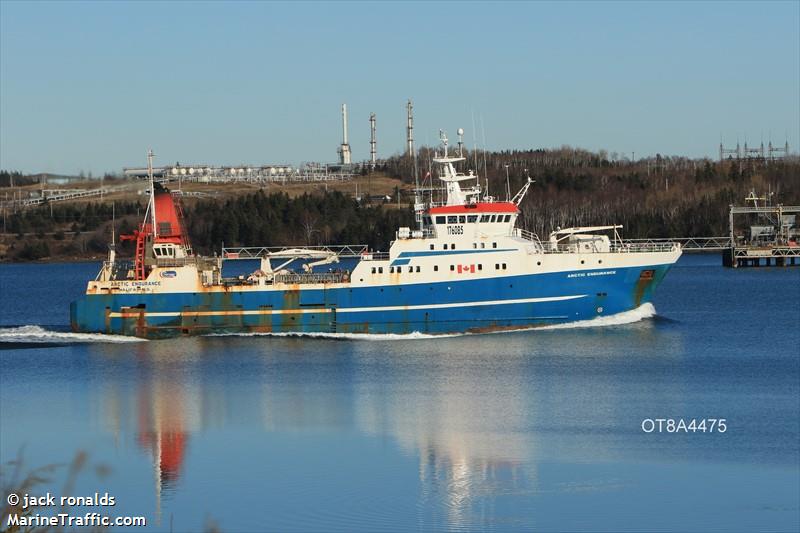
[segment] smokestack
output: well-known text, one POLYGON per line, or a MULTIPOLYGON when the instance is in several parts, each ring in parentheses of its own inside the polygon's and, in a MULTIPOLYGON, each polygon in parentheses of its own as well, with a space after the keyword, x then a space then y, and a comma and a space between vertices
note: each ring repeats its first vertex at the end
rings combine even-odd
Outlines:
POLYGON ((342 144, 347 146, 348 142, 347 113, 347 109, 346 104, 342 104, 342 109, 343 131, 343 140, 342 144))
POLYGON ((371 166, 374 171, 376 164, 376 115, 374 112, 370 114, 370 119, 369 117, 371 134, 370 141, 370 154, 371 166))
POLYGON ((410 98, 407 103, 407 154, 410 156, 414 154, 413 127, 413 104, 410 98))
POLYGON ((347 111, 346 104, 342 104, 343 136, 343 141, 339 149, 339 160, 340 164, 351 164, 351 157, 350 148, 348 143, 347 122, 347 111))

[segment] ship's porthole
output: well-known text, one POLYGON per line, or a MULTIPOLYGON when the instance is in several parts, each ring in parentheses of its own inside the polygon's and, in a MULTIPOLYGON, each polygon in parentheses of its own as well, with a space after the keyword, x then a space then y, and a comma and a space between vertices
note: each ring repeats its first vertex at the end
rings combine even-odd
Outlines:
POLYGON ((602 260, 598 260, 598 264, 602 264, 602 260))
POLYGON ((602 313, 603 311, 603 307, 597 307, 597 313, 602 313))
POLYGON ((537 266, 540 266, 541 264, 541 262, 539 261, 537 261, 537 266))
POLYGON ((585 264, 585 261, 583 260, 582 259, 580 263, 582 264, 585 264))

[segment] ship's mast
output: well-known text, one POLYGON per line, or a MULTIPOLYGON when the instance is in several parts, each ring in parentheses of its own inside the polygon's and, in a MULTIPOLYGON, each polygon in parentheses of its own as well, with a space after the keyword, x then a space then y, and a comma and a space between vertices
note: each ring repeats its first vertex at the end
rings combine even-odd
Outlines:
POLYGON ((150 184, 150 198, 148 208, 150 214, 153 238, 155 239, 157 235, 155 205, 154 180, 152 162, 154 155, 152 149, 148 149, 148 176, 150 184))

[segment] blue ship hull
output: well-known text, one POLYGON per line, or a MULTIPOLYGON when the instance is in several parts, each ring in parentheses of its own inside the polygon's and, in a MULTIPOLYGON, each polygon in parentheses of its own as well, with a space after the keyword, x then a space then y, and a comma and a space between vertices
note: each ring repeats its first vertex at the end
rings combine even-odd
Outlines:
POLYGON ((314 333, 432 333, 475 332, 540 326, 595 318, 631 310, 651 300, 655 288, 661 281, 672 264, 607 269, 570 271, 486 279, 362 287, 334 286, 296 286, 291 290, 233 290, 190 293, 157 293, 90 294, 71 304, 71 326, 74 331, 130 335, 148 338, 239 332, 314 333))

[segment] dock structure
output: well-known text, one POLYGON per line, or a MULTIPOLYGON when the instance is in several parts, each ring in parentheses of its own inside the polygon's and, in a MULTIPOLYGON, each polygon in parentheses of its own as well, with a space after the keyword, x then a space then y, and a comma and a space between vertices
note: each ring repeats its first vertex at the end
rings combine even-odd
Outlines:
POLYGON ((101 187, 96 189, 44 189, 35 196, 24 197, 20 196, 7 201, 0 202, 0 208, 14 210, 34 206, 42 205, 46 203, 77 200, 77 199, 94 197, 107 195, 119 188, 105 188, 101 187))
POLYGON ((723 253, 723 265, 732 268, 751 266, 791 266, 800 265, 800 226, 798 222, 800 206, 768 205, 769 198, 759 198, 753 192, 745 199, 753 205, 741 206, 730 205, 729 218, 729 246, 723 253))
MULTIPOLYGON (((344 181, 351 180, 362 171, 359 164, 341 164, 307 163, 298 167, 285 164, 225 166, 198 164, 183 165, 177 164, 153 168, 154 179, 159 182, 174 181, 209 183, 263 183, 280 184, 306 182, 344 181)), ((141 167, 124 167, 123 172, 124 177, 137 178, 146 178, 148 169, 141 167)))

